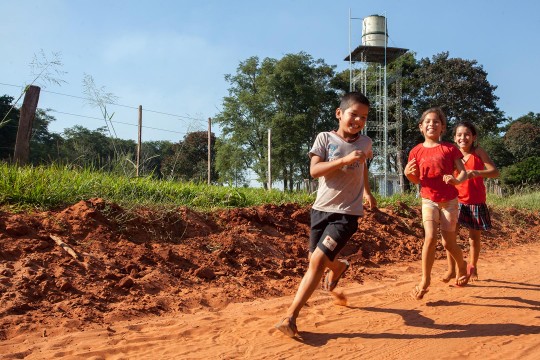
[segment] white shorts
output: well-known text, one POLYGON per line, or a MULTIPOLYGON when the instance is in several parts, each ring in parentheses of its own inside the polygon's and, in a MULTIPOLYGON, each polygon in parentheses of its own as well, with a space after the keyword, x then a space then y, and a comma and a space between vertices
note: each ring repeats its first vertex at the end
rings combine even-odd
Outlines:
POLYGON ((435 202, 429 199, 422 198, 422 219, 423 223, 427 221, 433 221, 438 224, 440 224, 440 229, 446 231, 456 231, 456 227, 458 219, 459 209, 457 198, 451 200, 446 202, 435 202))

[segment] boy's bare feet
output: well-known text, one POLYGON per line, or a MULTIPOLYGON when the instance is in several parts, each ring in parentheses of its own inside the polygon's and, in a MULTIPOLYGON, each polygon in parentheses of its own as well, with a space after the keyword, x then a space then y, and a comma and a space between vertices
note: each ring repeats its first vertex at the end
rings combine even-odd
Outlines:
POLYGON ((333 292, 329 292, 334 296, 334 304, 341 306, 347 306, 348 301, 347 298, 343 292, 344 291, 331 291, 333 292))
POLYGON ((324 279, 323 286, 323 290, 329 291, 333 291, 336 287, 338 283, 341 278, 349 268, 350 267, 350 263, 348 261, 344 260, 338 260, 343 264, 343 268, 339 275, 336 278, 335 274, 331 271, 328 272, 324 279))
POLYGON ((286 335, 292 338, 295 338, 298 333, 298 332, 295 319, 292 317, 285 317, 279 322, 274 327, 286 335))

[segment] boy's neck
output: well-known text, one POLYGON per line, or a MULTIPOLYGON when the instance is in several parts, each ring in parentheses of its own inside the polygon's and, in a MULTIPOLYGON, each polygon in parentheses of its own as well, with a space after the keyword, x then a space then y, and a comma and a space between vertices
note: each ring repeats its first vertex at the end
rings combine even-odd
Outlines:
POLYGON ((359 138, 360 133, 354 134, 344 132, 342 129, 338 129, 335 133, 348 142, 352 142, 359 138))

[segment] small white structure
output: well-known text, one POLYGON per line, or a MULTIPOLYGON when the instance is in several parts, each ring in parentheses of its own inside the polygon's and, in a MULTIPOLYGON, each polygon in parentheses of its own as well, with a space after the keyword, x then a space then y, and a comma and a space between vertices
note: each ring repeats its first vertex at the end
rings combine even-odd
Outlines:
POLYGON ((388 35, 386 19, 384 16, 378 15, 372 15, 363 19, 362 26, 362 46, 378 46, 383 47, 387 46, 388 42, 388 35))

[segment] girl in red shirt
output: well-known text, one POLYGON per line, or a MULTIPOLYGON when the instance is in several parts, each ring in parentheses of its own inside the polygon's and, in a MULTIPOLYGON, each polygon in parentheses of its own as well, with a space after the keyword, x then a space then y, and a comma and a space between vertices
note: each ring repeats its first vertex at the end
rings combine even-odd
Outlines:
MULTIPOLYGON (((478 279, 477 266, 480 250, 480 239, 482 230, 487 230, 491 228, 491 223, 489 211, 486 202, 486 190, 483 178, 495 178, 499 176, 499 171, 485 150, 476 145, 477 139, 477 131, 474 125, 468 122, 464 121, 457 124, 454 130, 454 140, 463 155, 463 162, 467 175, 467 179, 462 184, 456 185, 458 191, 459 211, 458 223, 463 226, 469 229, 469 241, 470 247, 469 258, 471 277, 473 281, 478 279)), ((447 282, 455 277, 455 273, 456 263, 447 251, 448 271, 441 280, 447 282)))
POLYGON ((424 137, 424 142, 414 147, 409 154, 408 162, 404 170, 406 176, 412 183, 421 185, 422 209, 422 219, 425 235, 422 251, 422 280, 412 291, 413 298, 419 300, 427 293, 431 280, 431 271, 434 264, 439 227, 441 234, 443 245, 458 266, 456 285, 463 286, 467 284, 470 275, 461 250, 456 241, 456 228, 458 216, 458 192, 455 187, 466 179, 466 173, 461 159, 463 156, 453 144, 440 141, 441 136, 446 129, 446 117, 441 109, 437 107, 428 109, 422 114, 419 124, 419 128, 424 137), (457 169, 459 176, 454 177, 454 169, 457 169))

